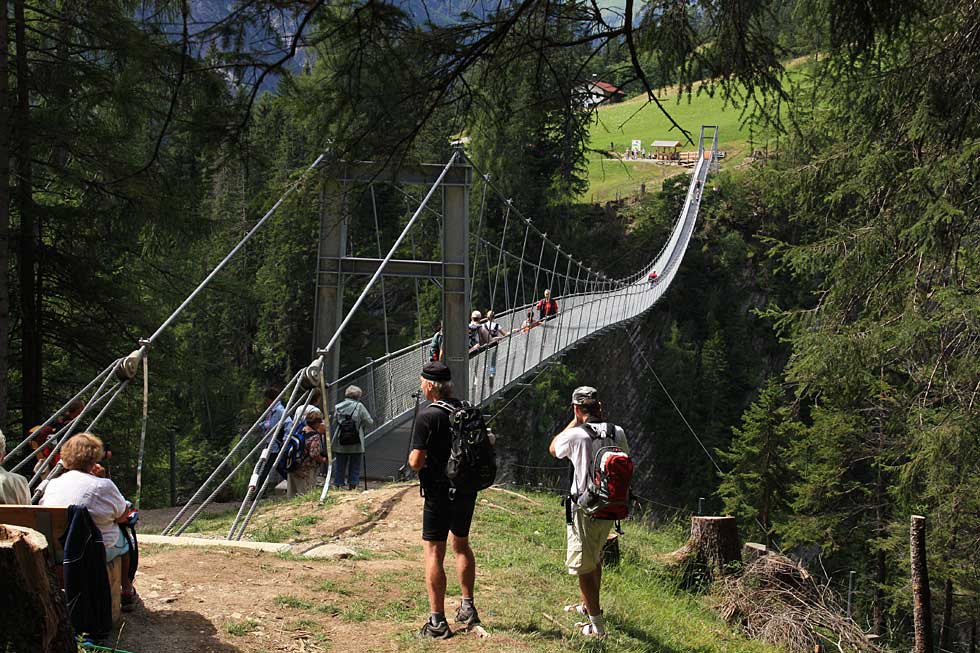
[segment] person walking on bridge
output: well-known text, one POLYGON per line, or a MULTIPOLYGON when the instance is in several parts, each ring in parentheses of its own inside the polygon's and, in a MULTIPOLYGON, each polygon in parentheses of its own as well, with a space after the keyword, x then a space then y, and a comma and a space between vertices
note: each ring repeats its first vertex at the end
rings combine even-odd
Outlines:
POLYGON ((540 321, 543 321, 554 318, 557 314, 559 309, 557 301, 551 299, 551 294, 550 289, 545 289, 543 298, 538 301, 536 307, 538 311, 540 321))
POLYGON ((345 399, 337 405, 334 411, 331 446, 331 451, 334 457, 333 468, 333 485, 340 490, 346 482, 348 489, 355 490, 359 482, 362 462, 365 451, 364 437, 366 428, 370 429, 374 425, 374 421, 366 407, 361 403, 362 389, 355 385, 349 385, 345 391, 345 399))
POLYGON ((480 622, 473 600, 476 569, 476 563, 469 541, 469 533, 477 495, 457 492, 451 486, 445 471, 450 453, 452 434, 449 411, 445 407, 458 408, 463 403, 453 397, 453 387, 450 369, 442 362, 430 362, 423 367, 420 380, 420 390, 427 401, 434 402, 419 411, 413 432, 408 464, 419 475, 424 502, 422 524, 426 584, 430 608, 430 617, 419 633, 420 637, 446 639, 452 636, 445 614, 446 575, 444 565, 448 535, 452 532, 452 548, 456 558, 456 570, 463 600, 454 618, 458 622, 472 627, 480 622))
POLYGON ((587 621, 576 624, 585 636, 603 638, 606 634, 604 618, 600 604, 601 568, 603 548, 613 524, 613 520, 592 518, 580 504, 579 498, 589 487, 589 477, 595 441, 609 439, 624 452, 628 451, 625 434, 621 428, 603 420, 602 409, 596 388, 583 386, 573 390, 571 402, 575 414, 565 429, 553 438, 548 451, 556 458, 571 460, 574 469, 569 496, 566 503, 567 541, 566 566, 569 574, 578 576, 582 604, 566 606, 566 610, 589 616, 587 621))

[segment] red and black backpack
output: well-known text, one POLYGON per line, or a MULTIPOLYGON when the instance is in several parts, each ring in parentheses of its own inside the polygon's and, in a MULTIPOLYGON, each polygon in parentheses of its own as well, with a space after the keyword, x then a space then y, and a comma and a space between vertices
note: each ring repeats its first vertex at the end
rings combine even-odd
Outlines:
POLYGON ((605 423, 605 431, 599 432, 590 422, 581 426, 591 438, 591 453, 589 465, 587 487, 581 490, 576 500, 577 505, 587 514, 595 519, 614 520, 626 519, 629 513, 630 485, 634 470, 634 465, 629 455, 615 443, 616 427, 611 423, 605 423))

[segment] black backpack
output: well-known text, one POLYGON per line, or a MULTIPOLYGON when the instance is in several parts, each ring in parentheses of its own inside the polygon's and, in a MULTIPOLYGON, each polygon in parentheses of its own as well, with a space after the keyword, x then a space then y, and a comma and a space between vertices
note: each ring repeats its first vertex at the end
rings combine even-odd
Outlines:
POLYGON ((465 401, 458 406, 454 406, 444 401, 438 401, 433 404, 449 413, 451 433, 451 449, 445 472, 452 487, 461 492, 474 493, 489 487, 494 483, 497 471, 496 455, 493 440, 489 433, 482 412, 465 401))
POLYGON ((348 446, 360 444, 360 435, 358 426, 353 417, 353 412, 345 414, 336 411, 334 432, 337 437, 337 445, 348 446))
POLYGON ((276 468, 280 475, 285 476, 289 473, 295 471, 307 459, 306 434, 303 430, 305 427, 305 419, 297 424, 285 441, 283 445, 285 451, 282 455, 276 468))

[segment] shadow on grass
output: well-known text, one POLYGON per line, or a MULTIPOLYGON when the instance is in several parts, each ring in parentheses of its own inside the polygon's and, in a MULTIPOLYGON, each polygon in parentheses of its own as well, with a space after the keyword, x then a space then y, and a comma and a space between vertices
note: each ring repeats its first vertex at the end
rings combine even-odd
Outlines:
POLYGON ((556 627, 551 627, 530 622, 524 621, 525 622, 507 623, 499 623, 494 624, 495 630, 511 632, 521 635, 528 635, 543 639, 559 641, 563 639, 565 635, 561 630, 556 627))
POLYGON ((617 631, 639 642, 643 645, 643 650, 653 653, 686 653, 690 651, 697 651, 702 649, 680 649, 664 644, 661 640, 651 633, 636 626, 629 622, 610 621, 608 628, 614 635, 617 631))

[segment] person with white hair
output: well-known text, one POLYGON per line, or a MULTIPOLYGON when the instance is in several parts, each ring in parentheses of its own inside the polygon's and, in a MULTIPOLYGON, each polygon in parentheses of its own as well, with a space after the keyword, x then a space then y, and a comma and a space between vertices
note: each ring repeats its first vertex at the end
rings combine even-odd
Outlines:
POLYGON ((474 352, 482 346, 490 342, 490 335, 484 323, 484 319, 482 314, 478 309, 471 312, 471 321, 468 325, 468 346, 470 352, 474 352))
POLYGON ((360 479, 361 467, 365 451, 364 438, 366 429, 373 427, 374 421, 367 409, 361 402, 362 389, 355 385, 349 385, 345 391, 345 399, 335 407, 331 432, 331 451, 333 455, 333 484, 336 489, 341 489, 346 485, 351 490, 355 490, 360 479))
MULTIPOLYGON (((30 498, 29 486, 26 479, 22 475, 8 472, 0 466, 0 504, 4 504, 27 505, 31 503, 30 498)), ((6 455, 6 439, 1 429, 0 431, 0 464, 2 464, 6 455)))

